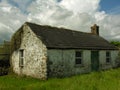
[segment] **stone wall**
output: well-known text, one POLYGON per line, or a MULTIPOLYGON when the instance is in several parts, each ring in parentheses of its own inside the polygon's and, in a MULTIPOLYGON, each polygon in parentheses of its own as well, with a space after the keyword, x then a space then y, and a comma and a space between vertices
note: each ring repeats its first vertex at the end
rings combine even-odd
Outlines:
POLYGON ((12 42, 11 40, 12 44, 10 45, 12 45, 16 44, 17 45, 16 43, 20 43, 18 44, 20 45, 12 48, 11 59, 11 63, 13 71, 14 72, 18 74, 18 75, 22 75, 22 76, 24 75, 33 77, 42 79, 46 79, 47 77, 47 68, 46 64, 47 56, 46 58, 47 54, 46 47, 38 37, 37 39, 37 37, 27 25, 24 25, 23 28, 14 34, 15 36, 12 37, 12 42), (21 68, 20 64, 20 57, 19 52, 20 50, 24 50, 24 54, 23 65, 21 68), (15 38, 17 37, 19 37, 20 40, 16 40, 15 42, 15 38), (19 35, 22 37, 17 36, 15 35, 19 35))

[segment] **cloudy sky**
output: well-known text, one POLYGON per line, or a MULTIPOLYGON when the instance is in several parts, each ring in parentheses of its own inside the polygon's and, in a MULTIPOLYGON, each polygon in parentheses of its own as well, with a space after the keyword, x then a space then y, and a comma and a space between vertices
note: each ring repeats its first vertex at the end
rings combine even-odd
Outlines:
POLYGON ((54 26, 67 28, 79 31, 88 32, 90 32, 90 28, 93 24, 97 23, 100 27, 100 35, 105 38, 109 40, 119 40, 120 42, 120 0, 0 0, 0 41, 5 40, 9 40, 12 35, 23 23, 27 21, 39 24, 45 25, 49 25, 54 26))

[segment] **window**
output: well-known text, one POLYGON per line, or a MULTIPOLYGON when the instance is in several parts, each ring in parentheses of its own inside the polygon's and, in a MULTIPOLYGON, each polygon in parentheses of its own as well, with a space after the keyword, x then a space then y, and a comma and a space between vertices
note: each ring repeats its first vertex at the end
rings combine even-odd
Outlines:
POLYGON ((76 51, 75 56, 75 64, 82 64, 82 52, 80 51, 76 51))
POLYGON ((110 63, 111 59, 111 57, 110 52, 106 52, 106 63, 110 63))
POLYGON ((19 66, 22 67, 24 66, 24 50, 22 49, 20 50, 19 51, 19 66))

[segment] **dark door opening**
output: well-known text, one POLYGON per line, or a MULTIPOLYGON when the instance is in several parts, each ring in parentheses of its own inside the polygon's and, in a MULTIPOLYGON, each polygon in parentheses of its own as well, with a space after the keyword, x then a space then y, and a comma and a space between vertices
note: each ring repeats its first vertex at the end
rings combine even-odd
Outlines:
POLYGON ((97 51, 91 51, 91 67, 92 71, 98 71, 99 69, 99 52, 97 51))

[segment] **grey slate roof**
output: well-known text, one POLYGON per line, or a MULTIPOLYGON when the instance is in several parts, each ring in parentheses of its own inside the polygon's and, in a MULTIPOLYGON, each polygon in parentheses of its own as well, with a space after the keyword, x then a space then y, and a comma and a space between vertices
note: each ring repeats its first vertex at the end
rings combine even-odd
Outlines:
POLYGON ((31 23, 27 22, 27 24, 36 35, 41 39, 42 39, 43 43, 45 44, 47 48, 52 49, 82 49, 97 50, 117 50, 117 48, 101 37, 97 35, 92 35, 94 34, 87 33, 76 31, 60 28, 53 27, 49 26, 44 26, 31 23))

